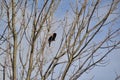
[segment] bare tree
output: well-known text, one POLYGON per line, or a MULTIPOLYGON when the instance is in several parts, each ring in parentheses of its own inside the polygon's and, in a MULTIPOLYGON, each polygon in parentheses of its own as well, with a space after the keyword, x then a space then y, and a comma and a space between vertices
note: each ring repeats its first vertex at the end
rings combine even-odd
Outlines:
POLYGON ((116 75, 115 80, 119 80, 120 78, 120 74, 119 76, 116 72, 116 75))
POLYGON ((0 29, 3 29, 0 32, 0 69, 1 73, 3 73, 2 77, 3 80, 7 79, 14 80, 55 80, 75 80, 79 78, 86 72, 92 69, 98 65, 103 65, 106 56, 114 50, 116 49, 120 49, 120 42, 119 38, 120 32, 120 27, 118 27, 117 23, 120 19, 120 13, 119 9, 120 1, 116 0, 109 1, 109 3, 105 3, 101 0, 77 0, 73 1, 73 0, 68 1, 69 5, 69 8, 65 11, 65 15, 61 13, 63 18, 56 18, 56 11, 58 11, 62 4, 62 0, 2 0, 0 4, 0 29), (56 39, 51 42, 51 46, 49 46, 49 38, 53 33, 57 33, 56 39))

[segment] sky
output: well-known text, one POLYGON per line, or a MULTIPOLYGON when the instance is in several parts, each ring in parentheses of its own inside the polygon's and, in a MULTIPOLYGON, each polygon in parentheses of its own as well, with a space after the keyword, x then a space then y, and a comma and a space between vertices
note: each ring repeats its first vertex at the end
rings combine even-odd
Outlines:
MULTIPOLYGON (((78 80, 80 79, 81 80, 90 80, 88 79, 92 78, 92 80, 115 80, 116 75, 120 75, 120 61, 119 63, 120 59, 120 48, 119 50, 115 50, 113 51, 105 58, 107 62, 106 65, 102 66, 97 66, 93 69, 90 71, 89 71, 81 76, 78 80)), ((56 16, 61 18, 65 16, 62 15, 65 15, 66 10, 67 10, 71 11, 70 6, 70 2, 67 0, 62 0, 60 5, 59 6, 57 11, 56 12, 56 16)), ((102 0, 102 3, 100 4, 104 5, 108 3, 109 3, 110 0, 102 0)), ((105 7, 103 11, 102 8, 99 13, 100 14, 101 14, 105 13, 106 9, 105 11, 105 7)), ((118 27, 116 28, 120 27, 119 21, 120 21, 120 20, 119 20, 117 24, 118 24, 118 25, 114 27, 118 27)), ((113 19, 111 18, 116 16, 114 14, 110 19, 113 19)), ((98 41, 100 37, 96 37, 96 41, 98 38, 98 41)), ((73 2, 76 0, 69 0, 73 2)), ((120 40, 120 37, 117 39, 120 40)), ((103 33, 101 36, 102 38, 103 33)))
MULTIPOLYGON (((92 70, 87 72, 80 77, 79 80, 89 80, 90 78, 94 78, 91 80, 114 80, 116 76, 116 73, 120 75, 120 61, 119 63, 120 59, 120 48, 119 50, 115 50, 110 53, 112 54, 110 54, 105 58, 107 62, 107 63, 106 65, 102 67, 103 66, 97 66, 93 69, 92 70)), ((72 13, 71 10, 72 12, 70 4, 72 4, 72 2, 76 1, 74 0, 70 0, 71 2, 71 3, 67 0, 61 0, 61 2, 56 12, 55 11, 55 15, 54 17, 58 19, 56 20, 63 19, 66 14, 66 10, 67 11, 71 12, 71 14, 68 15, 69 19, 70 22, 72 20, 70 16, 71 16, 72 13)), ((58 34, 60 34, 62 30, 60 30, 61 28, 57 29, 55 29, 58 34)), ((1 27, 2 23, 0 21, 0 35, 3 29, 3 27, 1 27)), ((108 1, 104 0, 103 1, 101 4, 103 5, 107 3, 107 2, 108 1)), ((56 42, 51 45, 54 45, 55 43, 59 43, 59 40, 57 35, 57 40, 56 42)), ((105 12, 106 11, 102 11, 98 14, 101 14, 105 12)), ((119 26, 116 25, 116 27, 120 27, 119 23, 117 23, 119 26)), ((99 40, 99 37, 96 37, 96 40, 99 40)), ((117 39, 120 40, 120 38, 117 39)))

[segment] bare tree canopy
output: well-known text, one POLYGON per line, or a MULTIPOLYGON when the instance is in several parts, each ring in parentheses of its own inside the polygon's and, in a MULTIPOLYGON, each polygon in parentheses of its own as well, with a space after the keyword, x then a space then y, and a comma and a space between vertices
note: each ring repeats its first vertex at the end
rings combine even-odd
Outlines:
MULTIPOLYGON (((1 73, 0 79, 3 80, 76 80, 80 78, 84 74, 88 71, 90 71, 95 67, 104 65, 108 54, 116 54, 111 52, 120 48, 120 10, 120 0, 1 0, 0 3, 0 75, 1 73)), ((118 75, 115 79, 116 80, 120 79, 118 75)))

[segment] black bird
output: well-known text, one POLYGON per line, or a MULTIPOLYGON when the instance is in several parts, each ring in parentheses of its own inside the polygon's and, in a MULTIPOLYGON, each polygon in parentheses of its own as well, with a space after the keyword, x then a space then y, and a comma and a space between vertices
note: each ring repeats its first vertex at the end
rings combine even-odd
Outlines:
POLYGON ((54 42, 57 35, 56 33, 53 33, 53 35, 49 37, 48 41, 49 45, 49 48, 51 43, 53 40, 54 42))
POLYGON ((56 35, 58 34, 54 33, 53 32, 52 41, 55 41, 56 35))
POLYGON ((48 40, 49 46, 49 48, 52 40, 52 36, 50 36, 48 40))

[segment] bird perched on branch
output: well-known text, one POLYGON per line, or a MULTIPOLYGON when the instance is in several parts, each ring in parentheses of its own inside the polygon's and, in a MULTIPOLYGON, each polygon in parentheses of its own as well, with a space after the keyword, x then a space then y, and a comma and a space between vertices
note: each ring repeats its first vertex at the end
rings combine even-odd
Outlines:
POLYGON ((55 41, 56 35, 58 34, 54 33, 53 32, 52 41, 55 41))
POLYGON ((50 36, 48 40, 49 46, 49 48, 52 40, 52 36, 50 36))
POLYGON ((51 43, 53 40, 54 42, 57 35, 56 33, 52 33, 54 34, 50 36, 48 40, 49 46, 49 48, 51 43))

